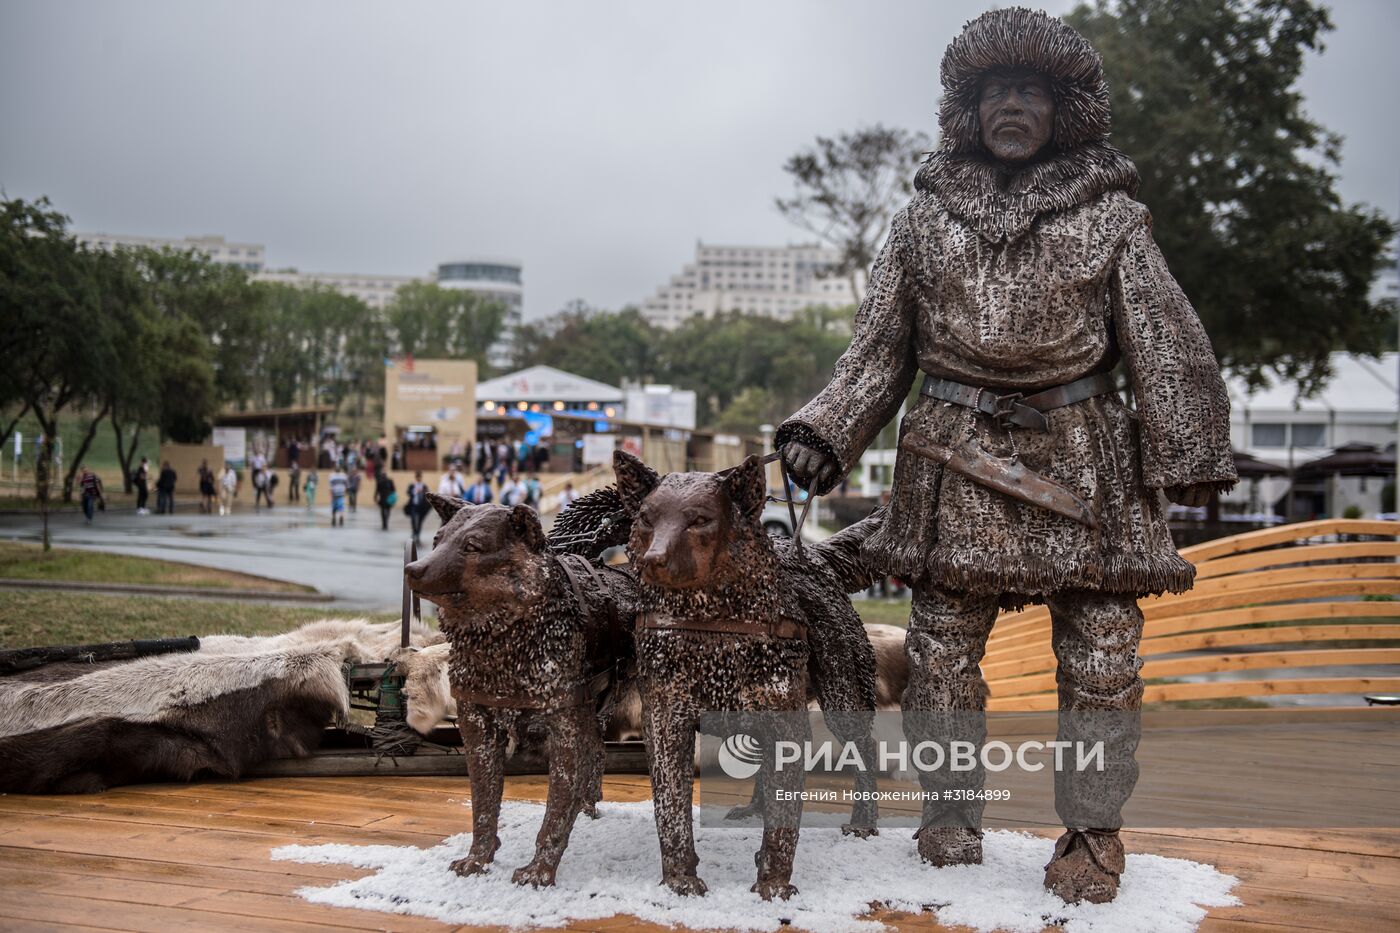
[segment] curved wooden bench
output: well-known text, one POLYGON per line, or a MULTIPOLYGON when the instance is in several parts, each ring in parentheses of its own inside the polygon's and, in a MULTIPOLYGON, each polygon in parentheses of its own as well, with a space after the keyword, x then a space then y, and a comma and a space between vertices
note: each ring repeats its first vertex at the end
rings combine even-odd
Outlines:
MULTIPOLYGON (((1238 671, 1298 671, 1305 675, 1179 683, 1148 683, 1144 702, 1314 694, 1358 694, 1400 690, 1400 522, 1338 519, 1299 523, 1245 533, 1185 548, 1180 553, 1197 567, 1197 584, 1191 592, 1141 600, 1145 621, 1140 653, 1145 660, 1142 675, 1149 680, 1238 671), (1306 668, 1345 666, 1397 665, 1395 677, 1308 677, 1306 668), (1334 647, 1336 641, 1381 642, 1363 647, 1334 647)), ((1051 618, 1045 606, 1002 614, 995 626, 981 667, 992 694, 989 710, 1055 710, 1055 660, 1051 647, 1051 618)))

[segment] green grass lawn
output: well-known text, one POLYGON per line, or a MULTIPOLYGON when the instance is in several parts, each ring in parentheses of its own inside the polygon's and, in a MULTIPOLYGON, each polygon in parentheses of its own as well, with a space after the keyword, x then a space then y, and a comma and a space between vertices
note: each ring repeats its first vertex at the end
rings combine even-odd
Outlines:
MULTIPOLYGON (((357 613, 319 608, 216 600, 97 595, 51 592, 0 591, 0 647, 13 648, 40 645, 77 644, 149 638, 221 634, 278 634, 310 621, 330 617, 354 617, 357 613)), ((388 621, 398 617, 396 613, 373 614, 374 621, 388 621)))
POLYGON ((0 578, 12 579, 101 583, 129 583, 222 589, 251 589, 282 592, 314 592, 314 588, 241 573, 168 561, 81 550, 55 549, 45 554, 40 545, 20 542, 0 542, 0 578))
POLYGON ((861 600, 853 600, 853 604, 865 624, 886 624, 902 628, 907 627, 911 601, 906 599, 865 599, 861 600))

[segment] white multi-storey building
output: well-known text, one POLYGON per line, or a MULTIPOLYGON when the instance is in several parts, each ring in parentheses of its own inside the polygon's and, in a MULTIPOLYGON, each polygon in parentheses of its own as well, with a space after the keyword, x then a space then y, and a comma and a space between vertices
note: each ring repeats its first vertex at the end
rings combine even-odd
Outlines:
POLYGON ((403 276, 342 273, 304 273, 294 270, 268 270, 256 274, 251 277, 257 281, 273 282, 302 287, 318 284, 360 299, 376 310, 386 309, 399 287, 413 282, 432 281, 431 276, 403 276))
POLYGON ((815 245, 781 246, 753 246, 707 245, 697 241, 696 257, 640 307, 643 316, 659 327, 674 328, 689 317, 727 311, 739 311, 785 319, 804 308, 813 306, 838 307, 856 303, 848 277, 830 274, 840 256, 837 250, 815 245))
POLYGON ((251 273, 257 273, 263 269, 265 247, 261 244, 227 242, 224 237, 211 235, 174 238, 119 234, 93 233, 75 233, 74 237, 81 243, 97 249, 110 250, 120 247, 148 247, 156 249, 169 248, 182 251, 191 250, 205 254, 213 261, 238 266, 251 273))
POLYGON ((501 336, 488 352, 488 359, 493 366, 502 367, 509 365, 516 330, 522 322, 523 300, 522 265, 518 260, 486 257, 472 257, 438 264, 435 280, 440 287, 472 291, 488 299, 500 302, 506 310, 501 336))

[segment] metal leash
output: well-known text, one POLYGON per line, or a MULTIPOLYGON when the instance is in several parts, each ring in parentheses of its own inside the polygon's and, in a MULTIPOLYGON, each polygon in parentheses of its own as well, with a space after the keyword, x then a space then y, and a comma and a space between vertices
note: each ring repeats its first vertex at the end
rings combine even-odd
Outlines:
POLYGON ((786 464, 776 451, 762 459, 765 465, 774 460, 778 461, 784 485, 784 499, 780 500, 786 503, 793 528, 794 548, 799 559, 806 560, 801 536, 801 532, 810 511, 815 494, 809 491, 799 518, 797 514, 792 496, 795 486, 789 476, 786 464))

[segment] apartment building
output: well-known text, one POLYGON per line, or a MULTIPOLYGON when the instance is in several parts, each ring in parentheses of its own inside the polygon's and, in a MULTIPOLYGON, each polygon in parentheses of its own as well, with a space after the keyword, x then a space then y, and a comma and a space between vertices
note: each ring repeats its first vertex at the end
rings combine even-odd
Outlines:
POLYGON ((111 250, 120 247, 132 247, 169 248, 181 251, 190 250, 203 253, 216 262, 235 265, 253 274, 263 270, 265 247, 261 244, 227 242, 223 236, 212 235, 177 238, 101 233, 75 233, 74 237, 81 243, 96 249, 111 250))
POLYGON ((734 310, 786 320, 803 308, 814 306, 839 307, 856 303, 848 277, 831 274, 840 254, 834 249, 814 245, 778 246, 709 245, 697 241, 695 258, 640 306, 642 315, 659 327, 674 328, 690 317, 734 310))

